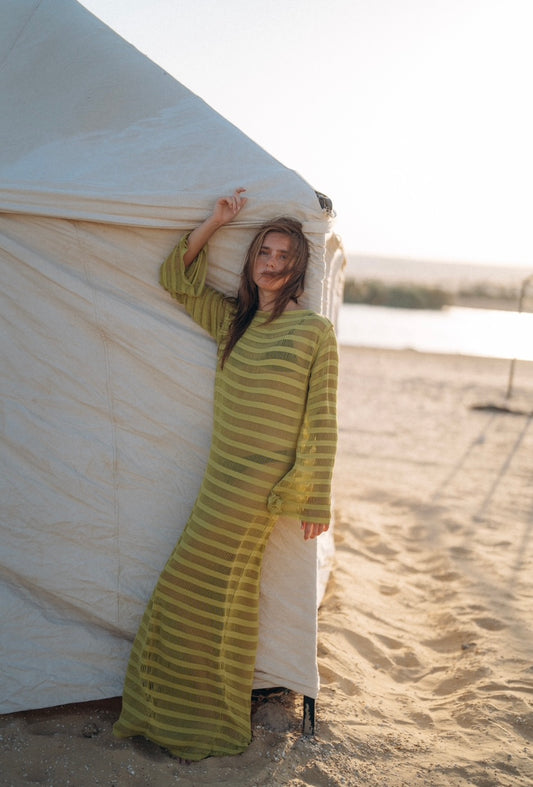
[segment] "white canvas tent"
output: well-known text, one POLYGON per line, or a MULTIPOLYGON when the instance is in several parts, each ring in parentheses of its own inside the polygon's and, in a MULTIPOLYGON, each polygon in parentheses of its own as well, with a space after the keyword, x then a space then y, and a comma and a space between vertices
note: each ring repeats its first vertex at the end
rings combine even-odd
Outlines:
MULTIPOLYGON (((306 305, 335 319, 341 288, 342 249, 312 188, 72 0, 0 0, 0 256, 2 283, 0 293, 2 402, 0 595, 2 614, 1 630, 0 711, 7 712, 120 695, 126 661, 146 600, 189 514, 201 480, 209 446, 215 346, 158 285, 158 267, 181 233, 204 218, 216 198, 242 184, 248 188, 249 204, 233 225, 219 232, 211 247, 211 283, 228 292, 234 291, 245 248, 259 222, 284 212, 300 218, 313 246, 306 305)), ((279 520, 268 548, 262 586, 261 638, 256 671, 256 687, 284 686, 314 697, 319 689, 316 662, 316 607, 322 593, 332 552, 332 537, 321 537, 317 564, 317 542, 304 543, 295 520, 279 520)))

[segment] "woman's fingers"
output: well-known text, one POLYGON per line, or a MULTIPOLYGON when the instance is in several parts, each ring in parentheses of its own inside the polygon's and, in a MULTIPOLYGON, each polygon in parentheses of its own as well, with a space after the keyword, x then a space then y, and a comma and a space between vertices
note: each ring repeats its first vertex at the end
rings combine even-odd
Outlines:
POLYGON ((307 522, 301 522, 301 529, 303 530, 304 540, 312 539, 318 536, 322 533, 328 530, 329 526, 328 524, 323 524, 307 522))
POLYGON ((247 191, 245 188, 240 187, 235 190, 234 194, 230 197, 226 197, 222 198, 234 209, 238 209, 248 200, 240 195, 247 191))
POLYGON ((216 215, 221 221, 226 222, 232 220, 237 215, 247 202, 247 198, 241 195, 247 190, 242 187, 237 188, 232 196, 225 196, 218 199, 216 204, 215 213, 216 215))
POLYGON ((247 189, 240 187, 235 190, 232 200, 233 200, 234 210, 237 212, 241 210, 247 202, 247 198, 240 195, 245 193, 247 189))

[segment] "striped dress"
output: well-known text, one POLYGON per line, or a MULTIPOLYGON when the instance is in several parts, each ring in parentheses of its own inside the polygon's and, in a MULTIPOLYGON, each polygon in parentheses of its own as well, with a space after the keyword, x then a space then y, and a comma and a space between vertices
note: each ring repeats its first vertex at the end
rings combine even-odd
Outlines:
MULTIPOLYGON (((155 587, 134 642, 125 681, 122 713, 113 730, 118 738, 141 735, 161 745, 175 755, 188 760, 241 753, 251 741, 250 705, 258 638, 258 615, 261 565, 265 547, 276 518, 283 513, 309 522, 328 523, 330 519, 330 488, 336 445, 337 343, 331 322, 309 310, 292 310, 266 325, 268 314, 259 311, 215 378, 213 442, 203 482, 188 522, 155 587)), ((205 284, 207 261, 205 249, 187 270, 183 264, 186 237, 161 266, 161 283, 213 337, 222 351, 233 309, 233 302, 205 284)))

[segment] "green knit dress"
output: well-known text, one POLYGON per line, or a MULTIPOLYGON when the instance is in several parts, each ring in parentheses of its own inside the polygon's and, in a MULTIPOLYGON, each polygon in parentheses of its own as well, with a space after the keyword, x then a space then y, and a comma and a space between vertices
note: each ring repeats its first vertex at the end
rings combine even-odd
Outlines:
MULTIPOLYGON (((186 760, 242 753, 251 741, 250 705, 258 638, 260 575, 265 546, 277 517, 282 513, 308 522, 330 522, 330 488, 336 445, 337 342, 331 322, 309 310, 293 310, 265 325, 269 314, 259 311, 215 378, 213 441, 203 482, 189 520, 158 581, 143 618, 132 649, 124 687, 122 713, 113 730, 118 738, 142 735, 186 760)), ((161 283, 217 342, 220 356, 234 308, 232 301, 205 284, 207 261, 205 249, 187 270, 182 262, 187 240, 183 239, 161 268, 161 283)))

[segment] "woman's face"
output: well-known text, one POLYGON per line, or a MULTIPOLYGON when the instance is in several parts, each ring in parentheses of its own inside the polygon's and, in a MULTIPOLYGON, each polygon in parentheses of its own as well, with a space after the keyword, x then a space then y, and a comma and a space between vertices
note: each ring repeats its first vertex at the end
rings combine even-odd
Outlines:
POLYGON ((260 292, 275 294, 284 287, 289 275, 289 269, 292 257, 291 238, 287 235, 276 232, 269 232, 266 236, 254 263, 253 272, 253 280, 260 292))

